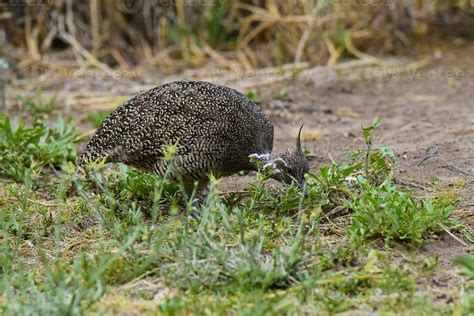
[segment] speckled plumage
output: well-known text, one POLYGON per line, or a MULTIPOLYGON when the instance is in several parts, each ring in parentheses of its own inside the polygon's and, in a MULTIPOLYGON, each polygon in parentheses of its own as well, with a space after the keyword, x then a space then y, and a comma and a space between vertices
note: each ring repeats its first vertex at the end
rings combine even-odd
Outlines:
POLYGON ((242 170, 256 170, 255 166, 250 162, 249 155, 271 153, 273 145, 273 126, 271 120, 260 107, 254 104, 238 91, 227 87, 201 81, 178 81, 151 89, 134 97, 111 113, 100 126, 77 161, 77 165, 81 167, 87 162, 104 158, 109 162, 120 162, 162 175, 166 170, 166 164, 162 158, 164 149, 170 144, 178 143, 178 150, 175 159, 177 169, 185 181, 201 180, 205 184, 210 173, 220 176, 226 176, 242 170))

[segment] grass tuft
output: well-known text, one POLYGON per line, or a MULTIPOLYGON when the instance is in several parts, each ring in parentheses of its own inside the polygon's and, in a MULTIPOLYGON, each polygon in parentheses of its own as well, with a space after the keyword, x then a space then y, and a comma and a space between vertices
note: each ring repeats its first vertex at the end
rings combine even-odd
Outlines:
MULTIPOLYGON (((393 150, 374 144, 371 134, 379 124, 365 131, 366 147, 352 154, 350 163, 334 163, 308 175, 303 189, 294 186, 272 186, 267 173, 260 171, 247 192, 222 197, 218 189, 219 180, 211 177, 208 195, 199 199, 185 190, 181 180, 171 181, 177 145, 170 145, 166 151, 167 172, 163 177, 137 171, 122 165, 115 166, 96 164, 87 168, 87 177, 72 173, 71 167, 76 155, 74 144, 81 140, 72 123, 59 118, 53 128, 38 119, 31 125, 21 122, 12 125, 10 117, 0 115, 0 173, 17 179, 17 183, 2 185, 0 197, 0 313, 20 315, 42 314, 77 315, 92 313, 133 313, 194 314, 203 311, 213 314, 331 314, 358 310, 362 312, 401 313, 432 310, 432 298, 417 292, 418 285, 436 269, 437 259, 424 258, 421 262, 409 257, 401 259, 387 247, 375 247, 372 241, 379 237, 389 245, 394 240, 418 247, 442 226, 452 227, 451 213, 455 198, 439 194, 432 200, 415 198, 410 192, 401 190, 392 184, 393 150), (41 168, 55 172, 38 172, 41 168)), ((446 306, 446 312, 469 311, 470 295, 464 295, 457 306, 446 306)), ((464 272, 469 273, 470 260, 463 257, 464 272)))
POLYGON ((46 125, 40 120, 36 120, 32 126, 27 126, 24 122, 20 121, 16 125, 12 124, 10 117, 0 113, 0 174, 18 180, 22 179, 27 169, 32 169, 38 171, 44 166, 49 165, 60 166, 75 161, 76 155, 76 149, 74 145, 82 140, 82 138, 73 125, 71 120, 66 121, 60 117, 57 119, 55 129, 46 125))
POLYGON ((23 107, 36 117, 41 115, 50 114, 55 110, 59 108, 59 102, 58 95, 54 94, 50 96, 43 96, 42 91, 38 91, 33 94, 29 96, 17 95, 16 98, 17 102, 23 107))
POLYGON ((349 228, 349 233, 354 242, 359 243, 364 240, 376 237, 382 237, 386 243, 392 240, 401 241, 413 244, 413 245, 423 243, 423 237, 427 232, 439 229, 441 224, 447 223, 450 214, 453 210, 453 206, 444 206, 440 203, 434 203, 427 199, 423 199, 419 202, 416 202, 409 191, 400 191, 392 184, 389 177, 381 186, 371 186, 365 178, 358 176, 357 182, 361 192, 350 201, 346 200, 345 205, 350 209, 354 211, 352 224, 349 228))

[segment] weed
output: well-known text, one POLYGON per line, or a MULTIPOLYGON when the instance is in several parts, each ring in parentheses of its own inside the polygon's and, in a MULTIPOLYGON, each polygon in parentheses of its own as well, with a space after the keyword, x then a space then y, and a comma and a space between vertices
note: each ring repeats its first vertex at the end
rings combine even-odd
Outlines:
POLYGON ((222 48, 233 48, 231 47, 224 47, 229 44, 234 45, 232 42, 234 42, 239 28, 239 22, 234 19, 230 20, 228 18, 231 5, 231 1, 225 0, 226 1, 214 2, 207 8, 204 18, 208 44, 213 48, 217 49, 222 48))
POLYGON ((295 64, 294 64, 291 69, 292 78, 293 80, 296 79, 296 77, 305 69, 301 67, 295 64))
POLYGON ((359 175, 357 182, 360 189, 360 194, 354 196, 352 201, 345 200, 345 206, 354 211, 353 218, 353 222, 349 229, 349 234, 355 243, 359 243, 368 238, 383 237, 386 243, 392 240, 402 241, 416 245, 423 241, 423 235, 430 230, 435 230, 442 224, 446 222, 453 209, 452 206, 441 205, 441 203, 433 203, 427 199, 423 199, 419 202, 416 202, 409 191, 401 191, 392 185, 390 178, 387 178, 381 186, 371 186, 367 180, 363 177, 359 175))
POLYGON ((257 91, 258 90, 252 89, 245 93, 245 95, 248 99, 254 103, 259 103, 261 100, 261 98, 257 91))
POLYGON ((93 112, 88 112, 87 117, 88 122, 92 125, 92 127, 97 129, 100 125, 110 113, 109 111, 97 111, 93 112))
POLYGON ((372 138, 371 133, 380 126, 381 118, 379 117, 374 120, 372 124, 367 127, 362 127, 362 132, 366 147, 364 150, 358 150, 350 153, 348 158, 355 160, 363 158, 364 159, 365 177, 375 184, 378 184, 384 180, 393 165, 395 157, 394 151, 388 146, 384 144, 378 147, 373 148, 372 138))
POLYGON ((0 174, 10 177, 16 180, 21 180, 27 169, 31 168, 38 171, 42 167, 49 164, 62 166, 66 161, 74 161, 76 156, 76 150, 74 144, 80 142, 82 138, 73 126, 72 121, 65 121, 61 118, 57 119, 55 128, 48 127, 42 122, 38 120, 31 126, 27 126, 24 122, 20 121, 16 127, 12 125, 10 117, 0 113, 0 174))
POLYGON ((459 314, 470 314, 474 312, 474 255, 462 254, 463 255, 458 255, 453 258, 453 262, 461 266, 462 267, 460 273, 467 277, 468 281, 465 286, 466 293, 461 297, 461 301, 459 307, 459 314))
POLYGON ((311 173, 308 174, 308 186, 314 190, 320 191, 328 196, 328 197, 334 206, 340 205, 341 198, 342 199, 350 194, 351 182, 355 173, 361 168, 361 164, 356 163, 354 164, 337 164, 333 163, 332 165, 320 168, 320 175, 316 175, 311 173))
POLYGON ((42 91, 37 90, 34 94, 30 96, 26 96, 18 95, 16 96, 16 100, 25 108, 31 113, 36 116, 44 114, 49 114, 53 111, 59 107, 59 102, 58 98, 56 94, 50 95, 52 96, 44 97, 42 91))
POLYGON ((472 255, 458 255, 453 258, 453 261, 458 264, 462 266, 462 268, 461 273, 469 278, 469 279, 474 280, 474 256, 472 255))

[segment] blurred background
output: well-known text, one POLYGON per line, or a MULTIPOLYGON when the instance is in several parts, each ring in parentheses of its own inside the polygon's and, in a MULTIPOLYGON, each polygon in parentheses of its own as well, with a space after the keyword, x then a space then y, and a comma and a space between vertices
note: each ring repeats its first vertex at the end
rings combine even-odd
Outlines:
POLYGON ((62 70, 73 67, 93 67, 109 74, 112 69, 121 69, 125 70, 156 67, 168 72, 175 72, 185 68, 212 65, 236 71, 295 63, 307 62, 313 65, 334 65, 347 58, 363 58, 364 54, 377 55, 412 53, 426 41, 442 40, 448 37, 472 38, 474 34, 474 1, 470 0, 283 0, 279 1, 269 0, 86 0, 82 1, 62 0, 2 0, 0 7, 0 55, 7 59, 13 72, 19 76, 38 74, 46 70, 62 70))

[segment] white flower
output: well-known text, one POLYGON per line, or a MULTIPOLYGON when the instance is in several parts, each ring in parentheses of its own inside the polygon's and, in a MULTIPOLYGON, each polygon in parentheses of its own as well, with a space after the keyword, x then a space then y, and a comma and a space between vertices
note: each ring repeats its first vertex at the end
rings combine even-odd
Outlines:
POLYGON ((256 153, 249 155, 249 158, 255 158, 255 159, 267 161, 268 160, 271 158, 271 154, 267 153, 260 154, 256 153))

